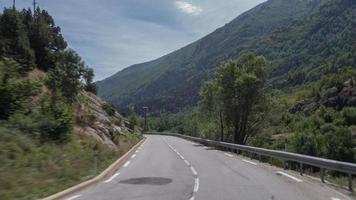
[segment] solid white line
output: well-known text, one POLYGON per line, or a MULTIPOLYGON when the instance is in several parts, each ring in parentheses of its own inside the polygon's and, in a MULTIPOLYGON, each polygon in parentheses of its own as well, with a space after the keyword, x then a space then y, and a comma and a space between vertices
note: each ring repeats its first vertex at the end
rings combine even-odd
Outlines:
POLYGON ((191 166, 190 168, 193 174, 193 175, 197 176, 197 172, 194 168, 194 167, 191 166))
POLYGON ((195 178, 194 192, 196 193, 198 191, 199 187, 199 178, 195 178))
POLYGON ((118 176, 119 176, 120 173, 117 173, 110 178, 103 183, 108 183, 112 181, 112 180, 118 176))
POLYGON ((130 163, 130 161, 127 161, 123 166, 123 167, 127 167, 130 163))
POLYGON ((250 164, 258 166, 257 165, 257 163, 244 159, 241 160, 250 164))
POLYGON ((185 158, 181 155, 179 155, 182 160, 185 160, 185 158))
POLYGON ((73 196, 65 200, 73 200, 81 196, 82 195, 76 195, 74 196, 73 196))
POLYGON ((233 155, 228 153, 224 153, 225 155, 229 157, 233 157, 233 155))
POLYGON ((276 173, 280 175, 282 175, 294 180, 297 182, 304 182, 302 180, 293 176, 288 174, 281 171, 277 171, 276 173))
POLYGON ((136 156, 136 154, 134 154, 130 157, 133 158, 137 157, 136 156))
POLYGON ((191 166, 189 162, 186 160, 183 161, 187 164, 185 165, 191 166))

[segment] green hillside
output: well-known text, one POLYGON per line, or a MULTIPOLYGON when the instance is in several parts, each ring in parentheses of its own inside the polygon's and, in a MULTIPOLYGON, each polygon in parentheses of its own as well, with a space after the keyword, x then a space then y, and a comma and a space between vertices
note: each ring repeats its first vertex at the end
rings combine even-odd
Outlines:
POLYGON ((99 90, 99 95, 110 101, 115 105, 121 108, 127 108, 133 106, 139 108, 144 105, 149 105, 153 111, 164 110, 176 112, 189 106, 196 105, 199 99, 199 91, 204 81, 211 77, 215 68, 221 63, 229 59, 236 58, 244 51, 254 51, 268 58, 272 63, 271 80, 274 85, 278 85, 289 71, 293 77, 297 66, 299 70, 312 67, 306 59, 303 65, 297 65, 296 60, 305 54, 314 52, 315 63, 326 58, 332 59, 329 54, 316 51, 319 44, 339 47, 344 51, 349 50, 351 45, 345 43, 351 40, 352 35, 350 31, 354 19, 352 11, 355 7, 346 4, 355 4, 351 1, 334 1, 324 6, 319 10, 321 6, 328 2, 327 0, 295 0, 291 1, 275 0, 270 0, 254 8, 238 17, 228 24, 198 41, 170 54, 150 62, 132 66, 104 80, 97 83, 99 90), (338 23, 338 18, 334 20, 337 26, 329 25, 337 29, 330 30, 325 25, 329 15, 336 18, 339 14, 344 23, 338 23), (334 35, 341 40, 329 40, 334 35), (336 31, 349 30, 349 34, 336 31), (331 34, 321 34, 314 40, 318 33, 330 33, 331 34), (300 53, 299 57, 292 52, 300 53), (302 49, 309 52, 299 52, 302 49), (344 11, 340 14, 337 9, 344 11), (335 45, 339 41, 343 43, 335 45))

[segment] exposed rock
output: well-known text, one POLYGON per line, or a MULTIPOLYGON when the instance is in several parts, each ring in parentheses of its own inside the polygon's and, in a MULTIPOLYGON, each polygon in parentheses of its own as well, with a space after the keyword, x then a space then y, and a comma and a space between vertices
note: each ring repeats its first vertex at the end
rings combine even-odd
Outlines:
POLYGON ((117 112, 115 111, 114 115, 111 116, 110 117, 102 107, 106 102, 102 100, 98 97, 93 94, 86 92, 82 92, 79 97, 79 102, 77 106, 76 113, 76 123, 75 132, 81 136, 91 137, 112 149, 117 149, 117 144, 112 140, 115 135, 121 135, 130 134, 141 130, 132 130, 128 127, 131 127, 129 121, 117 112))
POLYGON ((316 97, 308 99, 303 100, 298 102, 291 108, 289 110, 290 113, 295 113, 301 111, 302 111, 307 115, 313 113, 316 109, 317 111, 318 107, 322 105, 326 107, 331 107, 339 110, 345 107, 351 107, 356 106, 356 86, 352 83, 355 82, 350 80, 343 83, 344 87, 340 89, 336 88, 338 87, 333 87, 326 90, 316 97))

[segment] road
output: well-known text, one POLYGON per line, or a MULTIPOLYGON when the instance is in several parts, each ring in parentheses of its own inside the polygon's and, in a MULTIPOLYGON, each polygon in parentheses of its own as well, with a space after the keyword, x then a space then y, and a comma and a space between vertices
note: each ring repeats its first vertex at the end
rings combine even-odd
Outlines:
POLYGON ((179 138, 167 136, 147 136, 147 139, 124 165, 113 176, 102 182, 92 186, 71 196, 65 200, 347 200, 352 199, 320 182, 306 177, 302 177, 295 173, 242 157, 207 147, 179 138))

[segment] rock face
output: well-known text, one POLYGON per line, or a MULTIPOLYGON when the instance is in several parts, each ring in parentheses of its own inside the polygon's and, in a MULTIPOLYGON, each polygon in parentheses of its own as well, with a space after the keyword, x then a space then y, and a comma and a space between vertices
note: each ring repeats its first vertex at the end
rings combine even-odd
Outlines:
POLYGON ((322 105, 326 107, 331 107, 336 109, 339 110, 345 107, 352 107, 356 106, 356 85, 354 84, 355 80, 350 80, 344 83, 342 88, 333 87, 326 90, 319 95, 315 97, 297 102, 293 107, 289 109, 289 112, 294 114, 295 113, 300 111, 304 111, 305 114, 309 114, 315 111, 318 107, 322 105))
POLYGON ((117 150, 117 142, 115 138, 117 138, 121 135, 133 134, 141 131, 137 129, 133 131, 128 120, 121 115, 116 111, 112 113, 107 113, 107 111, 103 109, 103 106, 108 104, 95 95, 91 93, 85 92, 81 92, 78 99, 78 104, 76 110, 76 123, 75 132, 80 136, 91 137, 112 149, 117 150))

